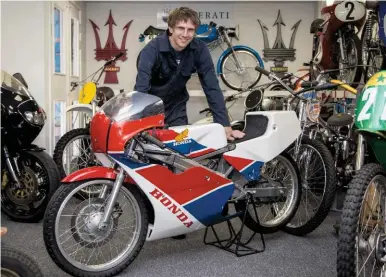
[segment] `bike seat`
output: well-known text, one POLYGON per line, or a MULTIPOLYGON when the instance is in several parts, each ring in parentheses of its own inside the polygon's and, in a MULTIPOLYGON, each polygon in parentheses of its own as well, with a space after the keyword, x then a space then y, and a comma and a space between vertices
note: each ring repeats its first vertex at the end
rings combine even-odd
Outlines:
POLYGON ((243 138, 237 139, 234 140, 234 143, 238 143, 242 142, 262 136, 266 131, 267 129, 268 123, 268 119, 266 116, 258 114, 247 114, 245 118, 245 122, 246 122, 244 129, 241 131, 246 134, 243 138))
POLYGON ((345 113, 340 113, 338 114, 332 115, 332 116, 328 118, 327 123, 328 125, 335 126, 345 126, 349 125, 353 123, 353 119, 352 115, 345 113))
POLYGON ((166 29, 162 29, 154 27, 155 26, 150 25, 147 29, 146 28, 143 34, 146 35, 160 35, 164 33, 165 33, 166 29))

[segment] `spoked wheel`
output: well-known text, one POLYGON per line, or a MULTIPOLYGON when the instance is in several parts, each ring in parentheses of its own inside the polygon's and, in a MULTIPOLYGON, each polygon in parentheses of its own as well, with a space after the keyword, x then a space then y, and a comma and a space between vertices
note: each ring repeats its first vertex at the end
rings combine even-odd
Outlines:
POLYGON ((295 145, 288 150, 288 153, 294 158, 298 165, 300 171, 302 191, 302 195, 299 207, 293 219, 285 226, 284 230, 291 234, 300 236, 305 235, 313 231, 320 226, 330 211, 335 196, 336 186, 336 175, 333 157, 325 145, 319 141, 303 137, 296 156, 295 145))
POLYGON ((385 219, 386 211, 385 207, 386 193, 386 170, 381 166, 377 164, 365 164, 358 172, 350 184, 345 199, 341 217, 341 223, 339 235, 337 257, 337 269, 338 277, 366 276, 386 276, 386 240, 385 219))
POLYGON ((87 182, 62 185, 54 196, 48 208, 44 222, 44 241, 49 254, 58 266, 73 276, 112 276, 124 270, 138 255, 145 241, 148 227, 148 216, 144 201, 138 188, 134 185, 122 185, 109 222, 105 230, 100 230, 98 226, 104 214, 104 208, 114 183, 109 180, 93 180, 87 182), (88 191, 87 187, 97 185, 106 186, 107 198, 87 197, 82 200, 74 196, 81 191, 88 191))
POLYGON ((237 90, 250 88, 256 85, 259 81, 261 77, 262 73, 255 70, 255 66, 263 67, 258 58, 251 51, 243 49, 235 49, 226 54, 221 64, 221 70, 222 74, 220 75, 225 85, 227 85, 229 88, 237 90))
POLYGON ((4 213, 9 216, 11 220, 26 222, 37 222, 43 218, 46 207, 51 197, 60 184, 60 176, 56 166, 51 157, 45 152, 26 151, 22 152, 18 160, 18 166, 21 172, 19 179, 22 187, 18 188, 16 183, 12 182, 8 170, 3 170, 2 175, 2 179, 1 208, 4 213))
MULTIPOLYGON (((346 61, 343 60, 339 51, 338 52, 338 57, 337 55, 339 67, 341 70, 338 78, 344 82, 355 88, 358 86, 362 76, 362 67, 357 67, 345 69, 347 67, 362 65, 362 45, 358 37, 355 33, 349 33, 343 38, 345 45, 346 61)), ((338 46, 338 51, 339 49, 339 44, 338 46)))
MULTIPOLYGON (((96 158, 92 151, 91 146, 91 140, 90 133, 88 128, 80 128, 78 129, 74 129, 68 132, 60 138, 55 147, 53 158, 59 169, 62 178, 80 169, 95 166, 102 165, 96 158)), ((100 193, 100 186, 88 187, 89 191, 84 191, 83 197, 93 197, 100 193)), ((83 192, 81 192, 77 195, 79 195, 83 192)))
POLYGON ((382 50, 380 43, 379 32, 379 25, 378 16, 372 15, 375 17, 371 22, 370 33, 367 39, 367 32, 364 30, 362 33, 362 56, 364 65, 368 65, 370 67, 365 67, 363 71, 364 73, 364 82, 367 82, 373 75, 379 71, 385 58, 385 54, 382 50))
POLYGON ((256 199, 255 207, 258 215, 259 223, 256 221, 255 210, 251 203, 247 208, 245 200, 235 202, 235 207, 237 211, 242 211, 248 208, 245 220, 245 225, 250 229, 256 232, 266 234, 275 232, 279 230, 289 222, 295 213, 298 207, 301 195, 301 190, 298 170, 296 164, 288 154, 282 153, 272 160, 264 164, 261 171, 261 180, 254 185, 248 184, 249 188, 254 186, 261 187, 273 187, 267 180, 277 182, 282 186, 287 189, 287 194, 276 201, 266 201, 263 199, 256 199))

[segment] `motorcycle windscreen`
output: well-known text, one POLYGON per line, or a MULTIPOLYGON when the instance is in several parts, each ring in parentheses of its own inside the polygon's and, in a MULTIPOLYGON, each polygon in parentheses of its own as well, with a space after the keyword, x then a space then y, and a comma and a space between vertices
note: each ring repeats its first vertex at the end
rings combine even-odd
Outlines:
POLYGON ((150 94, 133 91, 129 91, 118 94, 109 100, 101 107, 101 111, 114 122, 124 122, 137 120, 156 115, 163 114, 164 112, 164 106, 163 101, 159 98, 155 96, 150 94))
POLYGON ((386 131, 386 71, 380 71, 372 76, 368 81, 365 86, 361 93, 357 99, 355 117, 355 123, 358 128, 362 130, 371 131, 386 131))

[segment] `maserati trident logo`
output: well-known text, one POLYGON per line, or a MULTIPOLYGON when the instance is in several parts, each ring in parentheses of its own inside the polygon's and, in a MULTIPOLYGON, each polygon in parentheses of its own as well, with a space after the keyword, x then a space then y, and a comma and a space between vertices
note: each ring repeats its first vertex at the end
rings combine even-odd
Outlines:
POLYGON ((280 10, 279 9, 277 18, 273 25, 273 26, 277 26, 276 38, 272 48, 270 48, 268 38, 267 31, 269 30, 266 26, 262 21, 258 19, 260 26, 262 31, 264 44, 263 55, 265 61, 273 60, 275 67, 271 68, 271 71, 279 73, 287 72, 289 67, 284 67, 284 61, 288 60, 291 61, 295 60, 295 53, 294 44, 297 31, 301 20, 297 21, 291 29, 293 30, 288 49, 285 45, 282 36, 282 25, 286 26, 282 18, 280 10))

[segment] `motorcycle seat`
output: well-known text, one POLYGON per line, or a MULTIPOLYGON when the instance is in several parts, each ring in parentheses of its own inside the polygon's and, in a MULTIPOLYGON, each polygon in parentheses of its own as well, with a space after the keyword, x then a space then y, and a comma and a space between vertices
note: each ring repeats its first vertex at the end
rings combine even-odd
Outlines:
POLYGON ((353 123, 353 119, 352 115, 345 113, 337 113, 339 114, 332 115, 332 116, 328 118, 327 123, 328 125, 333 126, 345 126, 349 125, 353 123))
POLYGON ((262 136, 265 132, 266 132, 268 124, 268 119, 266 116, 258 114, 247 114, 245 120, 246 123, 244 129, 241 131, 245 133, 245 135, 243 138, 234 140, 234 143, 238 143, 242 142, 262 136))
POLYGON ((143 34, 146 35, 160 35, 164 33, 165 33, 166 29, 162 29, 154 27, 155 26, 150 25, 144 32, 143 34))

